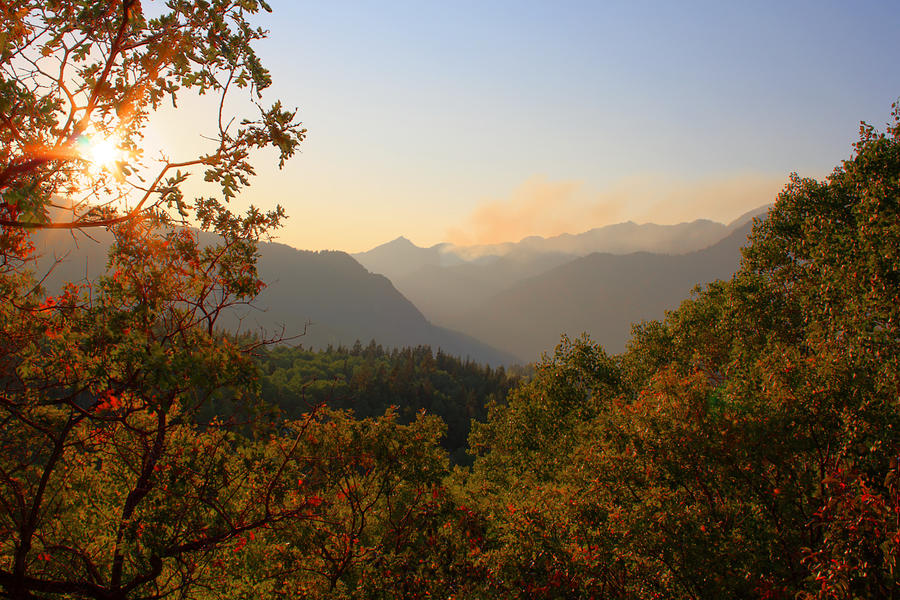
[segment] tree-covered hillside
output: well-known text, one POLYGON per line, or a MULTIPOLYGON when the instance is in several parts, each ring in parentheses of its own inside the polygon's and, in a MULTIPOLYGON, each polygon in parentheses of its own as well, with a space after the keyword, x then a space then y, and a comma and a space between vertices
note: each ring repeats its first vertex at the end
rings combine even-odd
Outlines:
POLYGON ((485 420, 489 403, 505 403, 507 393, 516 385, 518 378, 508 375, 503 367, 496 369, 448 355, 439 350, 435 353, 428 347, 386 349, 372 341, 366 347, 358 343, 349 348, 340 347, 317 351, 296 347, 274 347, 260 357, 262 399, 267 403, 278 407, 283 417, 296 420, 322 403, 334 409, 346 409, 359 419, 381 416, 392 406, 401 422, 411 422, 420 411, 440 417, 448 427, 442 443, 454 463, 467 462, 466 449, 471 420, 485 420))
MULTIPOLYGON (((738 274, 706 286, 661 321, 636 324, 627 351, 614 357, 588 339, 567 340, 500 404, 493 404, 485 421, 475 425, 468 441, 475 460, 471 468, 442 471, 406 509, 410 526, 400 543, 388 522, 396 504, 388 501, 366 516, 353 511, 359 501, 339 510, 341 494, 328 501, 330 509, 368 524, 360 536, 340 548, 353 548, 345 570, 331 581, 334 570, 286 577, 284 585, 299 585, 313 597, 600 598, 793 598, 814 599, 891 598, 900 594, 895 574, 900 553, 900 409, 900 219, 900 111, 887 135, 865 127, 855 155, 823 182, 792 177, 766 218, 756 221, 738 274)), ((399 442, 380 460, 389 488, 422 484, 422 479, 403 469, 405 448, 399 442)), ((317 565, 325 553, 309 542, 294 546, 294 565, 317 565)), ((345 416, 333 415, 336 430, 377 427, 381 419, 351 425, 345 416)))
MULTIPOLYGON (((256 266, 260 279, 265 283, 250 305, 241 304, 223 309, 217 317, 217 326, 226 331, 261 332, 267 336, 300 337, 305 346, 323 349, 330 345, 351 345, 357 339, 375 339, 385 347, 426 345, 495 366, 513 364, 516 360, 512 355, 494 349, 470 336, 434 325, 383 276, 370 273, 346 253, 335 251, 303 251, 275 242, 257 241, 256 246, 256 266)), ((49 229, 33 235, 38 257, 33 267, 48 293, 58 294, 68 282, 94 283, 108 273, 108 253, 114 242, 113 236, 105 231, 91 232, 90 236, 49 229)), ((214 246, 218 241, 217 236, 196 232, 201 246, 214 246)))

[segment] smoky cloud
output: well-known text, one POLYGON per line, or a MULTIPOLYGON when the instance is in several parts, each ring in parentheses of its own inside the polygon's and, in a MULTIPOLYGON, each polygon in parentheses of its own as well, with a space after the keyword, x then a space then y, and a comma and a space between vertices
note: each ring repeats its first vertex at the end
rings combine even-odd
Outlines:
POLYGON ((564 181, 549 181, 543 177, 533 177, 517 188, 506 198, 488 199, 481 203, 462 224, 447 231, 447 240, 457 246, 495 244, 520 240, 528 236, 550 237, 564 233, 580 233, 594 228, 630 220, 640 223, 672 224, 700 219, 707 219, 727 224, 747 211, 772 202, 787 180, 787 175, 781 176, 752 173, 701 179, 680 179, 654 174, 626 177, 614 182, 602 190, 589 190, 582 182, 564 181))
POLYGON ((477 207, 461 226, 448 229, 447 241, 460 246, 494 244, 520 240, 525 237, 535 235, 546 237, 582 230, 585 217, 589 214, 591 222, 614 219, 620 211, 618 204, 598 202, 588 195, 582 182, 564 181, 552 182, 543 177, 533 177, 514 190, 507 198, 487 200, 477 207))

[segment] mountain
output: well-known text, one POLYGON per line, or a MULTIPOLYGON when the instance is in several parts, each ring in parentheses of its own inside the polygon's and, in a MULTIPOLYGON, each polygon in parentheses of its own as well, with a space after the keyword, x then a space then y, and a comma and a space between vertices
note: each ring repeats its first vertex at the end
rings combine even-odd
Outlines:
MULTIPOLYGON (((219 322, 230 331, 264 331, 269 334, 291 336, 302 333, 307 322, 306 333, 296 341, 307 347, 321 348, 331 344, 351 345, 358 339, 365 343, 373 339, 385 347, 429 345, 450 354, 493 365, 510 364, 516 360, 510 355, 496 350, 468 336, 430 323, 412 303, 400 294, 386 277, 369 272, 348 254, 334 251, 320 252, 300 251, 280 243, 260 243, 258 271, 267 285, 251 307, 235 308, 219 322)), ((44 287, 54 293, 67 281, 92 280, 105 271, 107 251, 111 242, 111 235, 103 230, 89 232, 91 237, 79 232, 46 231, 36 236, 38 253, 42 254, 37 275, 44 278, 44 287)))
POLYGON ((612 353, 623 351, 632 323, 663 317, 665 310, 674 308, 687 297, 695 285, 731 276, 739 267, 740 249, 752 227, 752 222, 745 222, 719 242, 703 250, 679 255, 671 255, 642 252, 620 255, 608 253, 593 253, 558 266, 536 276, 525 279, 496 294, 480 305, 447 320, 446 324, 475 336, 493 346, 514 354, 524 361, 534 361, 542 352, 552 350, 563 332, 575 337, 585 331, 612 353))
POLYGON ((493 261, 470 262, 452 266, 427 265, 415 272, 394 280, 399 290, 435 322, 448 322, 483 303, 496 294, 522 280, 539 274, 578 258, 576 255, 559 253, 536 253, 532 255, 519 252, 502 257, 494 257, 493 261))
MULTIPOLYGON (((276 243, 260 243, 259 272, 268 285, 251 308, 233 311, 223 323, 230 329, 265 330, 272 334, 296 335, 310 322, 306 335, 298 341, 314 348, 374 339, 385 346, 430 345, 448 353, 495 365, 537 359, 541 352, 552 350, 562 332, 575 336, 586 331, 613 353, 623 350, 632 322, 662 317, 665 310, 676 307, 696 284, 732 275, 739 263, 739 250, 749 230, 749 220, 768 209, 764 207, 746 214, 727 225, 704 220, 667 226, 623 223, 572 235, 526 238, 517 243, 462 248, 444 243, 423 249, 402 237, 354 257, 342 252, 307 252, 276 243)), ((90 232, 96 241, 79 232, 46 231, 37 236, 45 272, 55 257, 67 257, 46 277, 45 286, 55 291, 63 281, 97 277, 105 268, 109 234, 103 231, 90 232)))
POLYGON ((374 273, 384 274, 393 280, 413 273, 424 267, 433 266, 447 266, 462 263, 461 259, 448 250, 451 246, 447 244, 440 244, 427 248, 418 247, 406 238, 401 236, 392 241, 376 247, 368 251, 352 255, 358 262, 374 273))
POLYGON ((774 205, 770 204, 765 205, 749 211, 741 215, 728 224, 727 227, 729 232, 733 231, 741 227, 747 223, 758 217, 765 218, 769 210, 774 205))
POLYGON ((520 263, 548 255, 577 257, 596 252, 623 254, 640 251, 660 253, 682 253, 698 250, 713 244, 729 233, 728 225, 702 219, 674 225, 639 224, 628 222, 592 229, 580 234, 563 234, 548 238, 533 236, 527 237, 518 242, 484 245, 462 246, 444 243, 426 248, 417 246, 403 236, 364 252, 351 255, 371 272, 383 274, 395 282, 414 277, 421 269, 446 268, 451 269, 462 264, 489 265, 504 258, 512 259, 520 263))
POLYGON ((643 251, 655 253, 682 253, 694 251, 708 246, 723 238, 728 233, 727 226, 710 220, 699 219, 694 221, 671 225, 659 225, 651 223, 637 224, 631 221, 592 229, 580 234, 563 234, 548 238, 530 236, 511 246, 477 246, 455 250, 462 255, 473 255, 493 253, 503 249, 505 255, 548 253, 558 253, 582 256, 596 252, 623 254, 643 251))
POLYGON ((418 247, 403 237, 353 256, 371 272, 386 275, 402 294, 411 301, 432 321, 457 328, 468 313, 509 287, 581 257, 597 252, 619 255, 641 252, 660 254, 682 254, 698 251, 719 242, 738 226, 767 210, 767 206, 749 212, 728 225, 704 219, 672 225, 621 223, 593 229, 576 235, 564 234, 548 238, 532 236, 515 243, 469 246, 441 244, 427 248, 418 247))
POLYGON ((514 363, 513 357, 495 350, 469 336, 434 325, 382 275, 370 273, 347 253, 334 251, 320 252, 300 251, 284 244, 266 243, 260 245, 259 274, 268 284, 254 303, 263 309, 236 315, 242 318, 241 326, 250 328, 287 326, 299 330, 307 319, 311 324, 302 342, 305 346, 350 345, 358 339, 364 342, 373 339, 384 346, 393 347, 425 345, 443 349, 447 353, 494 365, 514 363))

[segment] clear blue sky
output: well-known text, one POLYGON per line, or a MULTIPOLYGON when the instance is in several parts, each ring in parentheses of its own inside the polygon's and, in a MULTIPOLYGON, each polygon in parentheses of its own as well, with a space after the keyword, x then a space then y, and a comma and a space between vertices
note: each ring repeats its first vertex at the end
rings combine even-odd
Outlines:
POLYGON ((257 19, 271 34, 258 48, 275 81, 270 95, 298 108, 310 135, 302 153, 281 172, 265 166, 247 197, 258 204, 282 203, 291 217, 280 239, 300 248, 363 250, 403 234, 422 246, 444 241, 484 242, 580 230, 622 220, 669 222, 704 217, 725 220, 771 200, 791 171, 821 178, 850 153, 861 119, 883 127, 900 92, 900 6, 895 2, 331 2, 312 3, 274 0, 272 14, 257 19))

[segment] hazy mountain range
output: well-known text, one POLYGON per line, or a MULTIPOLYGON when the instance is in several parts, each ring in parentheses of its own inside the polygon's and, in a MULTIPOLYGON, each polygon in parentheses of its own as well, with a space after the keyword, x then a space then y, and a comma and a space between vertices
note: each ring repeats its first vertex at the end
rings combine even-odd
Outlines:
MULTIPOLYGON (((705 220, 668 226, 627 223, 548 238, 530 237, 516 243, 463 247, 443 244, 421 249, 403 237, 354 256, 338 251, 310 252, 275 243, 260 243, 259 272, 267 285, 252 307, 234 311, 221 323, 228 328, 294 335, 306 331, 296 342, 314 348, 374 339, 383 346, 432 345, 452 354, 495 365, 536 360, 543 351, 551 351, 562 333, 577 335, 586 331, 613 353, 623 350, 632 322, 662 317, 665 310, 676 307, 696 284, 730 276, 735 270, 753 217, 765 212, 765 207, 747 214, 728 225, 705 220)), ((45 287, 54 292, 63 282, 95 277, 104 271, 110 235, 103 231, 91 232, 92 239, 78 233, 51 231, 40 233, 37 246, 42 255, 41 267, 45 272, 55 259, 66 257, 46 276, 45 287)))
POLYGON ((740 257, 739 248, 745 243, 752 224, 748 222, 734 230, 721 241, 703 250, 684 254, 659 254, 643 252, 625 254, 593 253, 516 282, 478 305, 439 322, 471 334, 477 332, 479 339, 522 358, 531 360, 554 347, 563 332, 574 338, 586 331, 611 353, 624 351, 632 323, 661 318, 666 310, 675 308, 688 296, 695 285, 729 277, 738 269, 740 257))
MULTIPOLYGON (((251 307, 240 307, 225 314, 218 323, 229 330, 255 331, 270 336, 294 336, 306 332, 291 342, 322 349, 328 345, 351 345, 357 340, 367 343, 373 339, 387 347, 429 345, 451 354, 494 365, 515 363, 518 357, 493 349, 475 338, 431 324, 414 305, 400 294, 386 277, 369 272, 346 253, 333 251, 315 252, 298 250, 280 243, 260 243, 258 269, 266 285, 251 307)), ((55 260, 62 259, 44 278, 44 287, 51 293, 57 292, 65 281, 91 280, 105 272, 107 252, 111 242, 111 235, 104 231, 90 231, 91 239, 79 233, 47 231, 37 236, 37 249, 42 254, 38 276, 43 277, 55 260)))
POLYGON ((517 243, 462 248, 446 244, 420 249, 404 237, 353 256, 371 271, 383 273, 433 322, 471 334, 528 362, 537 358, 542 351, 551 350, 563 332, 574 336, 586 331, 614 353, 623 350, 632 322, 662 317, 665 310, 676 307, 696 284, 730 276, 737 269, 742 246, 753 218, 766 212, 767 206, 749 212, 727 225, 703 219, 675 225, 625 223, 594 229, 578 235, 566 234, 550 238, 528 237, 517 243))
POLYGON ((394 240, 353 256, 370 271, 384 274, 394 281, 406 278, 425 267, 450 267, 466 264, 484 265, 503 259, 526 261, 540 255, 581 256, 596 252, 619 254, 646 252, 668 254, 681 254, 706 248, 722 239, 738 226, 767 211, 767 205, 745 213, 728 225, 704 219, 672 225, 638 224, 631 221, 592 229, 579 234, 564 234, 547 238, 536 236, 527 237, 518 242, 487 245, 459 246, 447 243, 438 244, 427 248, 418 247, 402 236, 394 240))

